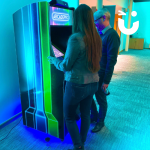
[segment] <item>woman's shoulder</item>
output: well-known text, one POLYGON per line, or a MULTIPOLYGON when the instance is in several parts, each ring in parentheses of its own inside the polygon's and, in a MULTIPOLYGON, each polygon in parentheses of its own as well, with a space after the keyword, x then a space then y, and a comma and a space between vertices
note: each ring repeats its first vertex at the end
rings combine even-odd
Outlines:
POLYGON ((82 33, 75 33, 71 35, 68 42, 70 44, 73 46, 78 47, 80 47, 80 49, 84 49, 85 48, 84 37, 82 33))
POLYGON ((84 38, 82 37, 84 37, 82 33, 78 32, 79 33, 75 33, 70 36, 70 39, 79 39, 80 40, 84 38))

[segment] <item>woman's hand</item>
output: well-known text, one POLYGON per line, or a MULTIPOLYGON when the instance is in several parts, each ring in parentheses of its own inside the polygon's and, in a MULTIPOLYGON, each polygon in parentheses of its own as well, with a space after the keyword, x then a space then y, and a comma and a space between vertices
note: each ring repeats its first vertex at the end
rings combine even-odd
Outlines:
POLYGON ((55 63, 57 60, 57 58, 50 56, 48 57, 47 57, 49 62, 51 63, 49 64, 55 64, 55 63))

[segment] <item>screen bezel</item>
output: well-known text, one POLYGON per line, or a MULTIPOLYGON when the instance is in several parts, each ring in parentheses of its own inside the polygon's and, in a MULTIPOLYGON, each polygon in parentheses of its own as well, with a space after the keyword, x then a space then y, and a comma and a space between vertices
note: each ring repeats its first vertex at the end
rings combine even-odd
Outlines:
MULTIPOLYGON (((51 7, 61 8, 64 9, 73 10, 74 13, 75 9, 74 7, 66 7, 58 6, 48 5, 51 7)), ((73 15, 74 15, 74 14, 73 13, 73 15)))

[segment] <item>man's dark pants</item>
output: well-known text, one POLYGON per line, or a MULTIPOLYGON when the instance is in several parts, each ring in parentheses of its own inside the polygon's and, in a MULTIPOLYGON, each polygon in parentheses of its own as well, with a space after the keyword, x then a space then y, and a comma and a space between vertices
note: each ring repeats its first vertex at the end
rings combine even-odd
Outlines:
POLYGON ((99 105, 99 113, 98 113, 96 105, 94 99, 93 99, 91 107, 91 120, 98 122, 104 122, 107 111, 107 106, 108 108, 106 96, 102 89, 101 89, 103 82, 103 78, 100 78, 99 82, 99 86, 98 90, 95 94, 96 99, 99 105))

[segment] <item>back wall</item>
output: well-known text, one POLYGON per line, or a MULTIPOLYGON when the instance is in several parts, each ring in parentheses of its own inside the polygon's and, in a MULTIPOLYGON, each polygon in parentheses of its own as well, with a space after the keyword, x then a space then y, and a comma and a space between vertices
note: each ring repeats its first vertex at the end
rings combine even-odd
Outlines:
POLYGON ((135 17, 130 17, 132 18, 131 23, 131 27, 133 24, 133 22, 138 21, 139 21, 139 27, 138 31, 134 34, 133 35, 134 38, 144 38, 144 48, 150 48, 149 46, 150 44, 150 2, 140 2, 136 3, 133 3, 133 10, 137 12, 137 17, 133 18, 135 17))

